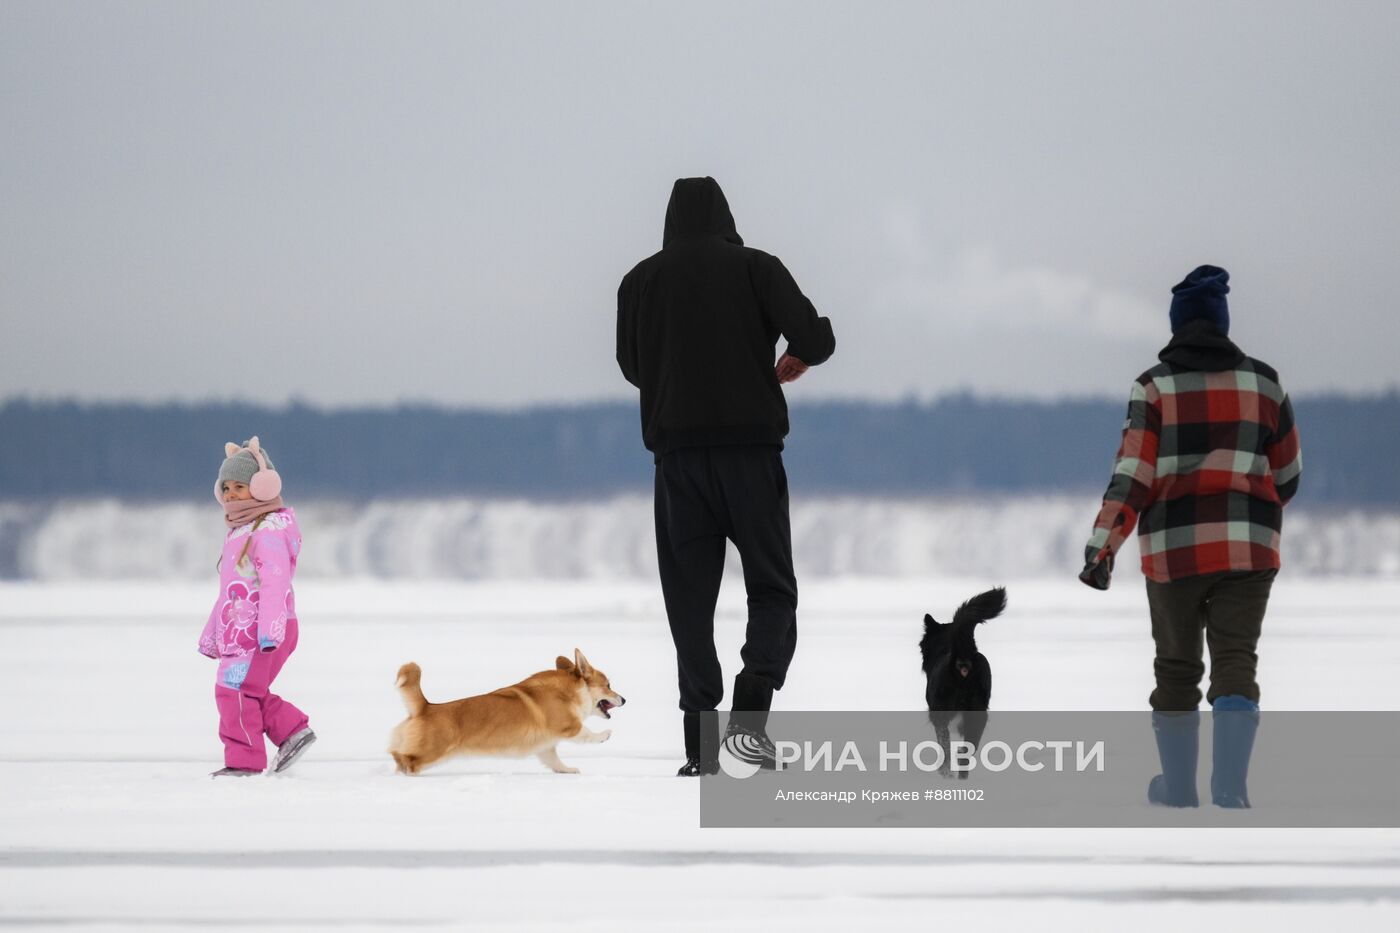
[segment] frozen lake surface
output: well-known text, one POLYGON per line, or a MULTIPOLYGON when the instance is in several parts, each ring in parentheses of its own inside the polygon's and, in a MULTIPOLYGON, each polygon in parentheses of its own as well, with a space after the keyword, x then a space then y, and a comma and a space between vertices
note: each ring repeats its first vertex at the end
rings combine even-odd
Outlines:
MULTIPOLYGON (((110 928, 254 927, 595 929, 860 928, 976 922, 979 928, 1180 930, 1191 925, 1243 929, 1394 929, 1400 917, 1400 830, 701 830, 696 784, 672 777, 681 750, 672 653, 657 585, 646 582, 383 583, 310 580, 297 586, 303 641, 274 688, 308 711, 321 740, 288 776, 214 783, 204 775, 222 764, 212 697, 213 663, 195 654, 195 642, 215 591, 210 583, 12 583, 0 585, 0 632, 7 648, 0 741, 0 926, 110 928), (395 775, 384 749, 388 732, 403 714, 392 679, 400 662, 419 661, 428 698, 441 701, 510 684, 580 646, 627 698, 605 746, 561 746, 561 757, 584 773, 554 776, 534 761, 452 761, 416 779, 395 775)), ((1124 572, 1106 595, 1062 581, 855 579, 804 583, 797 659, 776 705, 783 709, 918 709, 924 692, 916 647, 924 610, 946 619, 958 602, 991 584, 1007 583, 1011 608, 978 635, 997 672, 993 709, 1144 709, 1151 682, 1151 649, 1141 577, 1124 572)), ((1397 709, 1400 582, 1293 579, 1278 582, 1259 655, 1266 709, 1397 709)), ((717 633, 728 677, 737 670, 744 600, 735 574, 723 592, 717 633)))

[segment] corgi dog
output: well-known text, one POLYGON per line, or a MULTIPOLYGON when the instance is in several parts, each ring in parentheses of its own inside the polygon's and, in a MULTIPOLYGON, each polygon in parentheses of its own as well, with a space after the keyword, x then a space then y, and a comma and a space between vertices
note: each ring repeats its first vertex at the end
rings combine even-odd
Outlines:
POLYGON ((556 773, 579 773, 579 769, 565 765, 558 756, 557 745, 562 740, 599 744, 610 738, 611 730, 593 733, 583 723, 588 716, 597 714, 610 720, 610 709, 625 705, 625 699, 612 690, 607 676, 593 667, 577 648, 572 661, 559 655, 554 670, 541 671, 516 684, 485 694, 443 703, 428 703, 421 689, 421 667, 412 661, 400 667, 396 681, 409 716, 394 729, 389 750, 399 773, 414 774, 446 758, 461 755, 520 757, 533 755, 556 773))

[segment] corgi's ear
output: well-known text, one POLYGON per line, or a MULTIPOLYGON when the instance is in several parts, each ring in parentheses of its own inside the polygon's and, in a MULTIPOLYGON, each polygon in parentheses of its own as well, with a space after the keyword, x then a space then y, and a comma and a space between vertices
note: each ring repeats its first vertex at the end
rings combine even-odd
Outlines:
POLYGON ((585 677, 594 672, 593 669, 586 658, 579 649, 575 648, 575 663, 577 670, 580 675, 585 677))
POLYGON ((575 665, 566 657, 561 655, 556 658, 556 669, 559 670, 571 672, 575 671, 575 665))
POLYGON ((238 444, 229 441, 225 446, 226 459, 232 457, 242 449, 238 444))

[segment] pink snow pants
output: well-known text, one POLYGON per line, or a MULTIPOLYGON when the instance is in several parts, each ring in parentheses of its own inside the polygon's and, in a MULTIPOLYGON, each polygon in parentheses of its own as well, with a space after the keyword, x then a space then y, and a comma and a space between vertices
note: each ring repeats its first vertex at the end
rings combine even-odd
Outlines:
POLYGON ((249 670, 239 690, 215 683, 215 699, 220 718, 219 735, 225 747, 225 765, 234 768, 264 770, 267 765, 264 735, 277 746, 308 724, 308 717, 296 707, 270 691, 269 687, 297 645, 299 625, 294 617, 288 620, 284 641, 277 650, 251 654, 249 670))

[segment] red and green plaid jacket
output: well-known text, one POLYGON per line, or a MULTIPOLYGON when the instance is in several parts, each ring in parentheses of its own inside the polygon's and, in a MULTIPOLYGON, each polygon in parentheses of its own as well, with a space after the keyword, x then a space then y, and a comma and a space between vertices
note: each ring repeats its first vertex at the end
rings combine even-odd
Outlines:
POLYGON ((1143 573, 1158 583, 1222 571, 1251 571, 1278 567, 1283 506, 1296 494, 1301 470, 1301 452, 1292 406, 1272 367, 1246 356, 1218 332, 1195 331, 1174 341, 1161 353, 1164 362, 1140 375, 1132 389, 1120 450, 1085 556, 1090 565, 1117 553, 1137 522, 1143 573))

